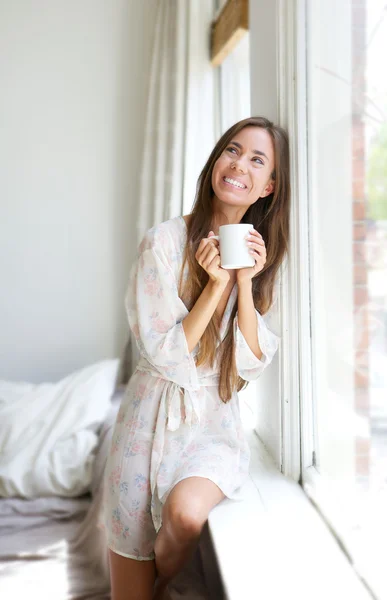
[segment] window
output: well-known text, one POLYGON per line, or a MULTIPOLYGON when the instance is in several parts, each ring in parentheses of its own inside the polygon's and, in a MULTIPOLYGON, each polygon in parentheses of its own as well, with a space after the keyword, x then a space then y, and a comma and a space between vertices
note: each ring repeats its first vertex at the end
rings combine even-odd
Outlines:
POLYGON ((315 0, 307 5, 307 36, 306 45, 307 67, 309 219, 311 306, 312 394, 314 417, 314 464, 303 471, 304 489, 313 497, 343 542, 356 568, 379 598, 386 597, 387 585, 384 573, 387 549, 387 183, 387 7, 384 0, 315 0))
MULTIPOLYGON (((220 65, 216 67, 219 87, 218 119, 221 135, 231 126, 238 121, 251 116, 250 101, 250 89, 249 32, 247 31, 227 56, 222 61, 220 65)), ((242 401, 240 405, 242 421, 249 430, 254 427, 256 420, 257 405, 256 401, 257 395, 257 382, 250 382, 246 389, 240 392, 239 396, 242 401)), ((228 0, 220 0, 217 7, 218 16, 226 4, 228 0)))
POLYGON ((225 58, 220 67, 220 91, 221 101, 220 105, 221 121, 221 129, 223 133, 231 126, 238 121, 250 116, 250 84, 249 61, 249 34, 247 31, 244 36, 239 42, 232 52, 225 58))

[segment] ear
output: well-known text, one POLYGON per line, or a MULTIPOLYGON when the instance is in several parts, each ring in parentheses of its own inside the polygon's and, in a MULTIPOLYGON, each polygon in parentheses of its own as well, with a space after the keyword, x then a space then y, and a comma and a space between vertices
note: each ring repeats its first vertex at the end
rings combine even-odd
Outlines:
POLYGON ((269 195, 274 191, 275 185, 275 181, 272 179, 271 178, 269 182, 266 186, 263 191, 261 195, 261 197, 265 197, 269 195))

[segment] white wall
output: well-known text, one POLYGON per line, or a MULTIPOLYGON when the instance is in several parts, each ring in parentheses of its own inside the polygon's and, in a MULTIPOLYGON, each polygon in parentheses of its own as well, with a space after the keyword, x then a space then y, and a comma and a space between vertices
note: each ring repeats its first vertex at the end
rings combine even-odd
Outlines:
POLYGON ((94 361, 119 354, 125 343, 128 329, 123 303, 128 274, 135 247, 135 221, 150 57, 155 1, 106 0, 0 0, 0 369, 0 377, 35 381, 52 380, 94 361))

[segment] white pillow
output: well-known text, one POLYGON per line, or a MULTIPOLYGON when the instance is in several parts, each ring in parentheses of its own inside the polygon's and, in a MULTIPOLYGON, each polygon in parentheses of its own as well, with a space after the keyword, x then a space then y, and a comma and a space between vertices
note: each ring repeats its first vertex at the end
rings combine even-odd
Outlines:
POLYGON ((71 497, 80 495, 88 491, 91 482, 94 457, 93 451, 98 443, 97 429, 105 419, 110 406, 110 400, 115 387, 119 363, 118 359, 100 362, 73 373, 57 383, 45 383, 37 385, 28 383, 15 383, 0 380, 0 496, 6 497, 21 496, 29 498, 55 495, 71 497))

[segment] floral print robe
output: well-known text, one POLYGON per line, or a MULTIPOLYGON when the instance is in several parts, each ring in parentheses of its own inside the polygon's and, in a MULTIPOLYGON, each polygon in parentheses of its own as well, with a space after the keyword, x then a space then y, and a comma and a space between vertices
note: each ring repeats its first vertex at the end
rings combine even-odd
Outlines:
MULTIPOLYGON (((138 365, 130 380, 117 417, 105 474, 104 499, 104 523, 109 547, 118 554, 140 560, 152 560, 155 537, 161 525, 161 511, 170 491, 180 481, 192 475, 210 479, 230 498, 237 498, 239 490, 248 473, 249 451, 241 423, 237 392, 228 403, 222 403, 218 393, 219 371, 217 363, 213 368, 195 366, 196 348, 189 353, 182 323, 188 311, 177 291, 186 238, 186 225, 183 217, 176 217, 149 230, 140 245, 137 260, 132 270, 126 300, 129 324, 137 343, 141 357, 138 365)), ((271 361, 278 347, 278 337, 268 329, 264 318, 257 312, 259 342, 263 355, 261 360, 257 359, 246 342, 238 326, 238 314, 233 320, 237 373, 247 381, 256 379, 271 361)), ((230 295, 221 324, 221 340, 225 335, 233 307, 237 299, 237 284, 230 295)))

